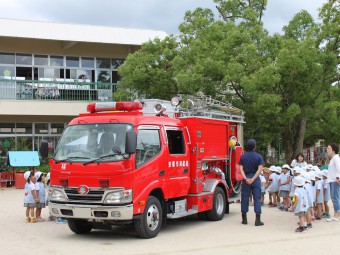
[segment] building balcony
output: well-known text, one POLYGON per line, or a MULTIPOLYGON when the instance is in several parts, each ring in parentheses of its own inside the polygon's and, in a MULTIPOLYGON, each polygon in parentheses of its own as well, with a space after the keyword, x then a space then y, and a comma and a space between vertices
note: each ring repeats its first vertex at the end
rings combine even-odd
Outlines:
POLYGON ((51 101, 87 101, 85 102, 94 101, 112 101, 112 95, 116 90, 118 85, 116 83, 112 83, 90 82, 89 80, 57 79, 54 81, 44 79, 34 80, 8 79, 0 78, 0 100, 16 100, 51 101))

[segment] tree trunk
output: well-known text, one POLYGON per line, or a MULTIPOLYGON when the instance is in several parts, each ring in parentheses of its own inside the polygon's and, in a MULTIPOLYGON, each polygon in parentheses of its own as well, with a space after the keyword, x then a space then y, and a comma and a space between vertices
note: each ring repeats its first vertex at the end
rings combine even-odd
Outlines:
POLYGON ((292 135, 290 131, 289 133, 289 127, 286 127, 286 129, 283 135, 283 141, 285 153, 285 159, 286 163, 290 165, 293 155, 293 150, 292 135))
POLYGON ((297 120, 297 125, 292 124, 292 126, 286 126, 286 129, 283 134, 283 141, 285 148, 285 160, 287 164, 290 164, 297 154, 303 151, 304 134, 305 134, 306 127, 307 121, 306 116, 301 118, 297 120))
POLYGON ((306 130, 307 118, 305 117, 301 117, 303 118, 299 119, 299 123, 297 126, 295 134, 296 134, 295 138, 294 147, 294 156, 298 154, 303 152, 303 146, 305 130, 306 130))

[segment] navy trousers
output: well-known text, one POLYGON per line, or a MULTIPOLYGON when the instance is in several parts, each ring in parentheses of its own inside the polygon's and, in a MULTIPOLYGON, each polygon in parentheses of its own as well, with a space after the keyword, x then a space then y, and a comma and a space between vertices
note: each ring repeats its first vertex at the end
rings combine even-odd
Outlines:
MULTIPOLYGON (((252 192, 254 204, 254 212, 257 214, 261 214, 261 182, 259 176, 252 184, 248 185, 245 180, 242 181, 241 198, 241 212, 246 214, 249 210, 249 199, 252 192)), ((247 176, 248 178, 252 178, 251 176, 247 176)))

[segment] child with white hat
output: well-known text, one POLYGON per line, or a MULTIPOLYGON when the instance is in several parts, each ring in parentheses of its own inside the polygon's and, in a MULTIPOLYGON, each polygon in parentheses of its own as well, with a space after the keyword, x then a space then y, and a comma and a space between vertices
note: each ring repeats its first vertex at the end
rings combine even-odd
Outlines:
POLYGON ((305 180, 305 184, 304 187, 306 191, 308 204, 309 206, 307 210, 306 220, 305 224, 305 228, 308 229, 312 228, 312 214, 314 217, 313 202, 313 188, 311 185, 311 181, 310 176, 308 172, 303 172, 301 175, 301 177, 305 180))
POLYGON ((262 171, 259 177, 260 177, 261 185, 261 204, 264 205, 264 199, 265 193, 266 177, 265 179, 264 175, 263 171, 262 171))
POLYGON ((330 216, 328 202, 329 201, 331 200, 330 191, 330 184, 327 182, 328 170, 323 170, 322 173, 323 180, 324 186, 323 185, 324 191, 324 206, 325 210, 322 216, 324 218, 330 218, 330 216))
POLYGON ((24 207, 26 207, 26 223, 34 223, 38 222, 34 215, 34 209, 39 201, 39 200, 36 194, 35 187, 35 177, 32 171, 27 171, 24 173, 24 177, 26 181, 25 188, 24 207), (30 217, 31 214, 31 219, 30 217))
POLYGON ((324 190, 322 176, 322 172, 320 171, 315 171, 316 177, 316 184, 315 182, 316 188, 316 220, 321 220, 322 214, 322 206, 324 202, 324 190))
POLYGON ((306 191, 304 187, 305 181, 301 176, 297 176, 296 178, 295 176, 293 183, 296 188, 295 187, 294 196, 294 202, 292 207, 296 216, 298 216, 299 220, 299 227, 294 231, 297 232, 304 232, 305 230, 304 223, 305 225, 305 217, 307 214, 308 206, 309 208, 308 202, 307 195, 306 191))
MULTIPOLYGON (((292 174, 293 174, 291 178, 291 184, 290 193, 289 195, 291 202, 294 196, 295 186, 293 183, 295 177, 300 175, 300 174, 302 171, 301 167, 297 166, 295 166, 292 170, 292 174)), ((293 212, 293 211, 292 207, 290 211, 293 212)))
POLYGON ((271 166, 268 170, 272 172, 271 173, 268 179, 267 186, 267 190, 270 196, 272 196, 272 201, 273 203, 269 206, 271 207, 275 207, 277 206, 278 190, 279 192, 278 180, 277 169, 275 166, 271 166))
POLYGON ((279 186, 279 196, 283 198, 283 205, 279 208, 282 210, 288 211, 289 203, 289 195, 291 186, 290 181, 291 183, 290 172, 290 168, 288 164, 286 164, 282 166, 282 172, 279 178, 278 184, 279 186))
POLYGON ((311 203, 312 210, 310 212, 312 218, 310 219, 313 221, 315 221, 315 214, 314 214, 316 207, 316 202, 315 204, 316 198, 316 187, 315 183, 316 179, 315 180, 316 176, 314 172, 315 171, 312 171, 307 174, 309 174, 310 182, 312 197, 312 205, 311 203))
POLYGON ((40 202, 38 204, 37 202, 36 211, 36 219, 40 222, 46 221, 41 217, 41 214, 42 208, 45 208, 45 202, 46 198, 44 181, 45 179, 44 174, 41 172, 39 171, 35 173, 35 177, 37 181, 35 184, 35 186, 36 192, 40 202))

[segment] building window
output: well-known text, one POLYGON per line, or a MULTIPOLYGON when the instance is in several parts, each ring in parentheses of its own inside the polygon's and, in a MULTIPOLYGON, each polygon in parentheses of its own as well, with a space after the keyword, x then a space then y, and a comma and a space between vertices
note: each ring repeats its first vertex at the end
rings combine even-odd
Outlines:
POLYGON ((66 66, 69 67, 79 67, 80 62, 79 61, 79 57, 74 57, 66 56, 66 66))
POLYGON ((0 63, 3 64, 15 64, 15 54, 13 53, 0 53, 0 63))
POLYGON ((77 74, 77 69, 66 69, 66 77, 64 78, 78 81, 77 74))
POLYGON ((81 60, 81 67, 86 68, 94 68, 94 58, 82 57, 81 60))
POLYGON ((32 125, 34 124, 30 123, 16 123, 15 131, 13 131, 17 134, 32 134, 32 125))
POLYGON ((19 65, 32 65, 32 55, 30 54, 16 54, 16 64, 19 65))
POLYGON ((32 80, 32 67, 18 67, 17 65, 16 70, 16 77, 17 79, 32 80))
POLYGON ((48 123, 35 123, 35 134, 49 134, 49 132, 48 123))
POLYGON ((64 65, 64 57, 62 56, 50 56, 50 66, 54 66, 63 67, 64 65))
POLYGON ((62 134, 65 127, 65 124, 63 123, 51 123, 51 134, 62 134))
POLYGON ((111 81, 111 75, 109 70, 98 70, 97 82, 110 83, 111 81))
POLYGON ((110 59, 108 58, 96 58, 96 67, 99 68, 111 68, 110 61, 110 59))
POLYGON ((10 78, 15 77, 15 67, 13 66, 0 66, 0 77, 6 77, 10 78))
POLYGON ((16 123, 0 123, 0 134, 14 134, 15 124, 16 123))
POLYGON ((48 66, 48 56, 46 55, 34 55, 34 65, 37 66, 48 66))
POLYGON ((120 82, 121 78, 121 77, 118 73, 118 71, 112 71, 112 83, 116 83, 120 82))
POLYGON ((112 69, 116 70, 120 66, 124 63, 124 59, 112 59, 112 69))

